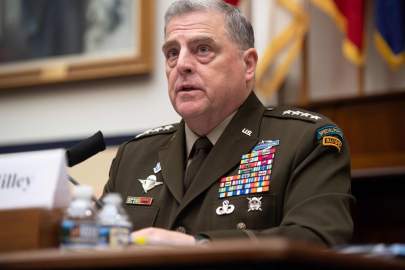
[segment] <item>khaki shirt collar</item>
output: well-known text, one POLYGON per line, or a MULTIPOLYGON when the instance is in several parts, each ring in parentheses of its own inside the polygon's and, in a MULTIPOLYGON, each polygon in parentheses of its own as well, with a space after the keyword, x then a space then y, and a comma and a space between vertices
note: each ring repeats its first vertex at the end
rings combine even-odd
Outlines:
MULTIPOLYGON (((226 127, 232 119, 236 113, 236 111, 230 115, 226 118, 209 133, 206 136, 210 141, 214 146, 222 134, 226 127)), ((185 132, 186 144, 187 156, 188 158, 195 141, 200 137, 192 131, 188 126, 186 122, 185 125, 185 132)))

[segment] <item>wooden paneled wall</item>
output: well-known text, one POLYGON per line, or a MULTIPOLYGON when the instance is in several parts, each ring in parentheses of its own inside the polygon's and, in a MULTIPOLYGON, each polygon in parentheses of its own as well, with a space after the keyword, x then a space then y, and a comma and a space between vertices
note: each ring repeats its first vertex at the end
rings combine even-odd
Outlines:
POLYGON ((399 93, 386 95, 326 102, 309 105, 307 109, 321 113, 330 118, 342 128, 349 143, 352 161, 352 193, 356 198, 356 202, 353 208, 353 215, 355 226, 353 243, 386 243, 405 242, 405 114, 405 93, 399 93))
POLYGON ((347 139, 350 145, 353 169, 370 168, 379 168, 405 166, 405 92, 393 94, 358 98, 312 104, 307 107, 309 110, 316 111, 330 118, 342 128, 347 139))

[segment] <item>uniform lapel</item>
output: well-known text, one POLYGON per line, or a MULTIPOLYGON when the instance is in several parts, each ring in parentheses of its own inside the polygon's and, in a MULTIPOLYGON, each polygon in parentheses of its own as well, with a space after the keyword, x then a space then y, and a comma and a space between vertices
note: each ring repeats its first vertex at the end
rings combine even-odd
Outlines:
MULTIPOLYGON (((176 216, 194 199, 222 177, 225 174, 240 163, 242 155, 249 152, 258 142, 258 137, 262 116, 265 109, 255 95, 252 93, 241 107, 235 116, 228 125, 210 153, 195 178, 192 184, 182 200, 176 216), (250 136, 246 134, 251 130, 250 136), (242 132, 244 129, 245 133, 242 132)), ((176 221, 173 219, 172 224, 176 221)))
POLYGON ((168 144, 163 148, 159 152, 159 160, 161 163, 162 169, 162 173, 165 183, 170 191, 179 204, 183 197, 183 182, 185 166, 185 153, 184 122, 182 121, 179 126, 177 130, 168 144))

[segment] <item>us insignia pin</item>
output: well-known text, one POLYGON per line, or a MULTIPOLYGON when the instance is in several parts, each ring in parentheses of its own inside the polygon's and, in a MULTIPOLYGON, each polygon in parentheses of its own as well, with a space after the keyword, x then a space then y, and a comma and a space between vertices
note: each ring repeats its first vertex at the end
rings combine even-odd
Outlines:
POLYGON ((261 203, 262 197, 253 197, 251 198, 247 198, 248 200, 248 212, 253 211, 262 211, 261 207, 262 201, 261 203))
POLYGON ((252 130, 246 129, 248 128, 243 128, 242 133, 243 133, 248 136, 251 136, 252 134, 252 130))
POLYGON ((158 182, 155 175, 150 175, 146 178, 148 179, 138 179, 138 180, 142 185, 144 192, 146 193, 150 190, 159 185, 163 184, 163 182, 158 182))

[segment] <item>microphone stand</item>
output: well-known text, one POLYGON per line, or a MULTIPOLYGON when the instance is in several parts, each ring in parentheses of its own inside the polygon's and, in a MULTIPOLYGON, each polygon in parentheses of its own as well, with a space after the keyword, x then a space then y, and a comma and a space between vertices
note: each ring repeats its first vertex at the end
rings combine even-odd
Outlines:
MULTIPOLYGON (((103 207, 103 203, 99 200, 93 195, 92 198, 91 198, 96 205, 99 209, 103 207)), ((74 179, 74 178, 69 175, 68 174, 68 179, 73 185, 78 186, 80 185, 80 183, 74 179)))

